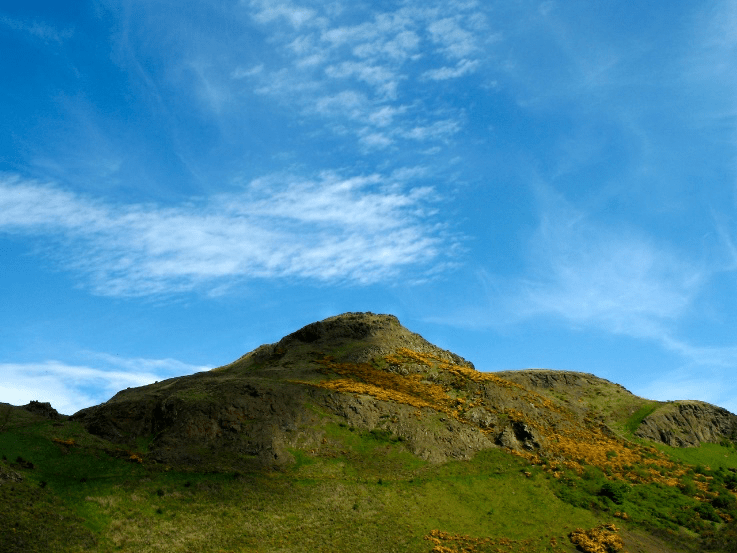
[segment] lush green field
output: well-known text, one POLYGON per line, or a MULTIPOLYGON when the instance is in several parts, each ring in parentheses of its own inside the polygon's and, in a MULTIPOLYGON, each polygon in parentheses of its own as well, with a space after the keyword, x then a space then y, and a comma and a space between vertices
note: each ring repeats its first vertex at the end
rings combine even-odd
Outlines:
POLYGON ((499 538, 509 538, 506 550, 529 551, 568 550, 550 545, 551 537, 566 545, 568 533, 576 526, 592 527, 601 520, 589 511, 569 505, 557 498, 546 474, 517 457, 495 450, 479 454, 473 461, 457 461, 438 466, 429 465, 407 452, 401 442, 383 433, 360 432, 336 425, 330 428, 331 437, 340 439, 345 448, 320 457, 295 451, 299 463, 286 472, 236 474, 194 474, 138 463, 69 423, 55 427, 49 421, 10 429, 0 435, 3 472, 22 474, 23 482, 3 481, 0 534, 1 551, 78 551, 89 547, 95 551, 430 551, 435 544, 426 538, 434 530, 480 538, 495 538, 479 545, 479 552, 496 544, 499 538), (75 446, 52 441, 53 434, 59 440, 74 440, 75 446))
MULTIPOLYGON (((731 446, 709 444, 697 449, 660 448, 677 460, 678 486, 612 480, 598 468, 588 467, 581 475, 569 469, 554 473, 501 450, 484 451, 471 460, 432 465, 407 452, 401 440, 384 431, 367 432, 328 422, 327 435, 334 446, 315 452, 293 451, 298 463, 283 472, 189 474, 160 465, 139 462, 134 452, 121 450, 85 432, 79 424, 21 421, 9 425, 0 437, 0 552, 107 551, 165 552, 318 551, 462 551, 574 551, 567 536, 577 527, 588 528, 614 521, 626 530, 655 532, 667 543, 679 543, 687 550, 698 551, 698 535, 718 537, 728 516, 737 516, 733 491, 737 485, 737 475, 726 468, 737 465, 737 451, 731 446)), ((145 458, 145 439, 138 454, 145 458)))

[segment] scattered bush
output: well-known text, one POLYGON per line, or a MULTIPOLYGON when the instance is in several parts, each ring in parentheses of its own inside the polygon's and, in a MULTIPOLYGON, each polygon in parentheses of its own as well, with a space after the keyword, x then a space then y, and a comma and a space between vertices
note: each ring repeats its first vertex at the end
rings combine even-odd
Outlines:
POLYGON ((718 496, 714 499, 711 502, 714 507, 719 509, 728 510, 734 509, 737 504, 737 499, 729 492, 725 490, 724 492, 719 492, 718 496))
POLYGON ((709 550, 716 550, 723 553, 737 553, 737 520, 733 520, 725 525, 717 531, 711 533, 705 537, 704 544, 704 549, 709 550))
POLYGON ((695 484, 693 480, 689 478, 684 478, 681 483, 679 487, 683 494, 690 497, 694 497, 699 491, 695 484))
POLYGON ((579 549, 587 553, 613 553, 621 550, 624 546, 624 542, 616 533, 618 529, 612 524, 600 526, 589 530, 584 530, 579 528, 572 532, 569 537, 572 543, 576 545, 579 549))
POLYGON ((630 486, 623 482, 606 481, 602 486, 598 495, 611 499, 615 504, 620 505, 623 503, 625 496, 630 492, 630 486))
POLYGON ((378 441, 383 442, 393 442, 398 440, 393 436, 391 431, 379 428, 374 428, 369 432, 370 436, 378 441))
POLYGON ((702 519, 714 522, 721 522, 721 519, 714 508, 711 504, 707 502, 703 502, 696 506, 694 510, 702 519))

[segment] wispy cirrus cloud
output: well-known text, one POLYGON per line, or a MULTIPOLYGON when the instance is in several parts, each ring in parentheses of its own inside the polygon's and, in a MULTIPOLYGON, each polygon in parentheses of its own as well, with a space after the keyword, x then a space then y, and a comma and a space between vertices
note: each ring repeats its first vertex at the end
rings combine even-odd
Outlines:
POLYGON ((656 244, 641 232, 621 227, 614 229, 593 221, 582 211, 574 207, 553 191, 541 189, 541 222, 532 240, 529 258, 532 268, 518 299, 517 312, 524 317, 537 316, 555 316, 576 325, 596 326, 610 332, 642 338, 664 339, 670 334, 666 329, 686 311, 703 282, 703 271, 663 244, 656 244))
POLYGON ((147 385, 165 379, 211 369, 212 367, 190 365, 174 359, 152 359, 132 358, 126 359, 108 354, 95 353, 85 355, 90 358, 90 363, 80 364, 51 360, 36 362, 10 363, 0 363, 0 371, 3 375, 3 383, 0 383, 0 394, 5 402, 17 405, 23 405, 33 401, 50 402, 55 409, 64 414, 72 414, 84 408, 104 402, 122 389, 147 385))
POLYGON ((170 207, 136 204, 120 205, 83 196, 55 187, 8 177, 0 180, 0 231, 34 238, 42 252, 54 258, 62 267, 84 274, 97 294, 120 296, 136 296, 215 288, 253 278, 304 278, 318 281, 367 283, 387 281, 409 267, 416 269, 437 264, 441 251, 452 246, 452 240, 443 235, 442 224, 434 208, 436 198, 433 188, 409 185, 410 171, 399 171, 392 174, 345 177, 328 171, 311 179, 285 174, 252 180, 241 192, 216 195, 206 200, 170 207))
POLYGON ((478 60, 471 60, 465 59, 453 67, 443 67, 426 71, 422 75, 423 78, 436 81, 440 81, 457 78, 474 72, 480 63, 478 60))
POLYGON ((427 89, 430 83, 466 77, 480 70, 485 58, 484 51, 490 42, 487 22, 481 6, 474 2, 459 2, 406 5, 394 10, 364 12, 362 7, 337 4, 300 7, 293 4, 273 4, 257 0, 248 4, 253 20, 263 26, 279 56, 249 67, 231 69, 230 74, 238 76, 241 86, 251 86, 257 93, 277 98, 306 115, 319 117, 353 134, 365 149, 381 149, 407 141, 428 141, 445 140, 463 126, 463 111, 450 101, 444 101, 427 89), (428 121, 428 114, 441 112, 454 122, 428 121), (418 132, 419 127, 431 128, 436 123, 445 127, 444 133, 418 132), (384 116, 389 110, 393 113, 389 122, 384 116))
POLYGON ((663 401, 684 399, 704 401, 724 408, 737 415, 737 385, 734 381, 734 374, 721 368, 716 369, 692 364, 671 370, 662 371, 659 376, 631 391, 642 397, 663 401))
POLYGON ((4 15, 0 15, 0 26, 15 31, 23 33, 33 38, 47 43, 51 42, 61 44, 73 36, 74 32, 73 28, 67 28, 61 30, 53 26, 37 20, 31 20, 12 18, 4 15))

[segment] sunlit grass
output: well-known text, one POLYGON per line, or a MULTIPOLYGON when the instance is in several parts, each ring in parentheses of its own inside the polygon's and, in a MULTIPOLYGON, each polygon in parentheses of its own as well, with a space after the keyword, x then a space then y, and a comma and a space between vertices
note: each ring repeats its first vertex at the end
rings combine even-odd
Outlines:
POLYGON ((737 449, 733 444, 724 445, 709 443, 703 443, 698 447, 693 447, 679 448, 668 446, 664 444, 657 444, 656 447, 661 451, 674 458, 691 465, 698 465, 707 466, 712 469, 716 469, 720 467, 727 468, 737 468, 737 449))
MULTIPOLYGON (((563 541, 573 525, 592 526, 600 521, 591 513, 560 501, 549 486, 548 476, 522 459, 497 450, 482 452, 473 460, 431 465, 410 454, 399 439, 385 432, 370 432, 329 424, 327 436, 334 446, 314 455, 299 453, 295 466, 283 472, 202 474, 147 467, 87 446, 68 446, 43 436, 54 428, 44 423, 0 435, 0 453, 34 459, 34 469, 22 470, 26 489, 39 490, 41 481, 51 503, 42 512, 53 511, 53 500, 58 502, 57 510, 76 522, 77 540, 49 540, 48 534, 64 535, 57 522, 33 520, 33 524, 45 530, 37 535, 37 551, 80 551, 85 543, 95 551, 177 552, 244 551, 429 551, 433 544, 427 538, 435 530, 487 539, 535 540, 536 546, 525 544, 524 551, 548 551, 547 541, 538 540, 541 529, 563 541), (98 542, 91 547, 92 534, 98 542)), ((58 427, 61 436, 71 428, 58 427)), ((12 552, 35 549, 4 549, 12 552)))

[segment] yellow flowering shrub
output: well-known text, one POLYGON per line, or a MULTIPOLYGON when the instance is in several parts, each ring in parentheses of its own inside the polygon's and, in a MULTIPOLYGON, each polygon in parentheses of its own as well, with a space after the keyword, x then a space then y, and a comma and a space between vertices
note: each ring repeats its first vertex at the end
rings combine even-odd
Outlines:
POLYGON ((618 528, 612 524, 606 524, 588 530, 578 529, 574 530, 569 536, 572 543, 585 553, 615 553, 623 549, 624 543, 621 537, 617 534, 618 528))
MULTIPOLYGON (((366 363, 339 362, 328 356, 321 358, 322 371, 333 378, 307 384, 345 393, 368 395, 379 400, 390 401, 443 413, 461 422, 472 424, 466 417, 469 410, 481 408, 495 416, 503 427, 511 423, 521 424, 535 432, 537 438, 545 441, 543 461, 538 451, 510 451, 534 464, 541 465, 558 478, 563 467, 582 473, 586 465, 598 467, 613 477, 632 482, 657 482, 670 486, 678 486, 678 479, 683 473, 655 449, 628 442, 615 436, 599 422, 591 418, 581 416, 534 391, 489 373, 483 373, 471 368, 454 364, 433 354, 401 348, 395 353, 383 356, 383 363, 394 368, 407 364, 412 364, 428 370, 404 375, 366 363), (647 471, 639 470, 635 474, 631 467, 650 467, 647 471), (496 401, 494 397, 501 397, 503 406, 496 401)), ((488 434, 500 431, 492 426, 480 430, 488 434)))

